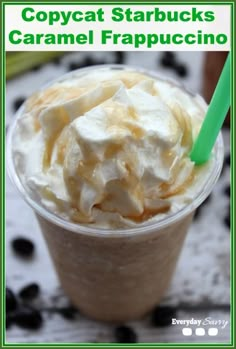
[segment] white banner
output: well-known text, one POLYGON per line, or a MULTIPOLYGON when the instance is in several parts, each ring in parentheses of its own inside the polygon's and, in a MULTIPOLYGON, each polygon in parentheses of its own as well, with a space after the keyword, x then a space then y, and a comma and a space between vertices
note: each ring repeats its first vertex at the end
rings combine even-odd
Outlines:
POLYGON ((165 51, 171 50, 178 51, 230 51, 230 34, 231 22, 230 5, 124 5, 117 4, 110 5, 63 5, 59 4, 51 5, 36 5, 32 4, 18 5, 5 4, 5 46, 7 51, 114 51, 118 50, 165 51))

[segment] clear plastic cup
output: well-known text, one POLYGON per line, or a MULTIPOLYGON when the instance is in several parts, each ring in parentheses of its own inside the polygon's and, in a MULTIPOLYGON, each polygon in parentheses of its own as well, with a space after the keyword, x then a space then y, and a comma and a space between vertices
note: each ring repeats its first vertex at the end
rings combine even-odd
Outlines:
MULTIPOLYGON (((31 197, 28 192, 23 186, 15 169, 12 153, 12 143, 17 120, 21 115, 25 105, 22 105, 17 114, 16 120, 11 127, 8 134, 7 156, 9 175, 27 203, 33 208, 46 241, 60 281, 65 292, 71 300, 81 311, 94 319, 119 322, 136 319, 144 315, 160 302, 169 285, 179 257, 187 231, 191 223, 195 210, 206 198, 212 190, 220 174, 224 156, 222 135, 220 133, 214 148, 214 166, 196 196, 191 203, 175 213, 169 215, 164 219, 134 228, 110 230, 72 223, 48 211, 31 197)), ((144 69, 128 67, 121 65, 105 65, 86 68, 67 74, 55 81, 62 81, 87 74, 89 70, 100 69, 133 70, 144 73, 154 78, 160 79, 159 75, 144 69)))

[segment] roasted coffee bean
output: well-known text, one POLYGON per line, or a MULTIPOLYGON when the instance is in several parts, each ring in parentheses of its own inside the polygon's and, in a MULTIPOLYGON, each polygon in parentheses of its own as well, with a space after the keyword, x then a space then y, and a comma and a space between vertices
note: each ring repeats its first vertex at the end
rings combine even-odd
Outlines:
POLYGON ((6 290, 6 311, 7 313, 12 311, 16 310, 17 306, 17 300, 13 292, 10 288, 7 287, 6 290))
POLYGON ((19 310, 15 312, 13 319, 14 323, 18 325, 19 327, 27 329, 38 329, 42 326, 43 320, 41 313, 37 310, 29 307, 23 307, 25 308, 20 308, 19 310))
POLYGON ((175 70, 177 74, 181 77, 186 77, 188 75, 188 71, 187 67, 183 64, 176 64, 175 66, 175 70))
POLYGON ((227 154, 225 157, 225 164, 229 166, 230 166, 230 154, 227 154))
POLYGON ((230 196, 230 186, 229 185, 225 187, 224 190, 224 194, 228 196, 229 198, 230 196))
POLYGON ((117 343, 136 343, 137 341, 137 336, 135 332, 131 327, 125 326, 124 325, 122 326, 116 327, 114 333, 115 339, 117 343))
POLYGON ((123 51, 116 51, 115 54, 115 63, 118 64, 124 64, 125 62, 125 52, 123 51))
POLYGON ((193 219, 194 219, 194 220, 199 218, 201 214, 201 204, 195 211, 193 219))
POLYGON ((210 195, 208 195, 206 199, 205 199, 201 205, 205 205, 211 202, 212 198, 212 197, 211 193, 210 195))
POLYGON ((36 283, 32 283, 23 287, 19 292, 19 297, 23 299, 24 300, 31 300, 35 298, 39 295, 40 289, 39 285, 36 283))
POLYGON ((227 154, 224 159, 223 165, 222 167, 221 176, 223 175, 226 169, 226 168, 230 166, 230 154, 227 154))
POLYGON ((60 65, 61 63, 61 57, 56 57, 53 59, 53 63, 56 65, 60 65))
POLYGON ((42 66, 40 65, 42 64, 40 64, 33 66, 31 69, 31 71, 36 72, 40 70, 42 66))
POLYGON ((100 63, 98 63, 93 59, 90 57, 86 57, 83 62, 83 66, 86 67, 86 66, 90 66, 98 64, 100 63))
POLYGON ((94 60, 90 58, 88 58, 83 62, 83 66, 81 67, 87 67, 95 65, 102 65, 107 63, 103 60, 94 60))
POLYGON ((151 317, 151 322, 153 326, 160 327, 170 326, 172 322, 172 318, 175 318, 176 316, 176 309, 175 307, 167 306, 157 306, 153 311, 151 317))
POLYGON ((6 323, 5 321, 6 325, 6 329, 9 329, 13 323, 12 315, 11 314, 7 314, 6 317, 6 323))
POLYGON ((78 69, 90 66, 97 64, 103 64, 103 62, 99 61, 99 63, 95 62, 91 57, 86 57, 83 61, 79 62, 71 62, 68 67, 68 69, 69 71, 78 69))
POLYGON ((18 237, 18 238, 13 239, 12 243, 12 247, 15 253, 20 256, 23 257, 31 257, 34 251, 34 245, 32 241, 26 238, 22 237, 18 237))
POLYGON ((176 54, 174 52, 170 51, 166 51, 165 53, 164 51, 163 57, 168 58, 168 59, 173 61, 174 63, 176 60, 176 54))
POLYGON ((225 215, 224 222, 225 226, 230 229, 230 213, 229 211, 226 217, 225 215))
POLYGON ((164 52, 161 57, 160 62, 161 65, 166 68, 175 68, 176 64, 176 57, 173 52, 164 52))
POLYGON ((58 313, 62 315, 65 319, 71 320, 75 319, 76 315, 77 315, 78 311, 74 306, 71 305, 66 307, 60 308, 58 309, 58 313))
POLYGON ((102 65, 108 63, 103 60, 95 60, 97 61, 93 64, 100 65, 102 65))
POLYGON ((203 206, 204 206, 209 203, 212 199, 212 195, 210 194, 203 202, 196 210, 194 216, 193 220, 194 219, 198 219, 200 217, 203 206))
POLYGON ((81 63, 75 62, 71 62, 68 67, 68 71, 72 71, 80 68, 83 66, 81 63))
POLYGON ((163 67, 168 68, 175 68, 175 63, 172 59, 172 58, 164 56, 163 56, 160 61, 160 63, 163 67))
POLYGON ((13 105, 14 111, 17 111, 20 107, 25 101, 25 97, 20 97, 16 98, 13 102, 13 105))

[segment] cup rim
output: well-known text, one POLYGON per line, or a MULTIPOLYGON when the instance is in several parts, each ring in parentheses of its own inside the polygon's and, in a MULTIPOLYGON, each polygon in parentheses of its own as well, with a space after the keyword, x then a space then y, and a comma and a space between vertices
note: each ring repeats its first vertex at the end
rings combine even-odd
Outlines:
MULTIPOLYGON (((210 173, 207 182, 205 182, 202 188, 193 199, 191 203, 186 205, 181 209, 157 221, 150 221, 139 226, 119 229, 113 228, 90 227, 90 226, 77 223, 73 223, 50 211, 32 199, 27 191, 24 187, 15 169, 12 150, 12 138, 16 124, 25 106, 25 101, 15 114, 14 122, 12 122, 8 130, 6 146, 7 162, 7 172, 12 182, 25 201, 35 212, 48 221, 60 227, 73 232, 81 234, 88 235, 95 237, 117 238, 122 237, 130 237, 154 232, 178 221, 194 211, 206 198, 212 190, 220 175, 223 163, 224 153, 224 149, 222 133, 218 135, 216 143, 214 147, 216 159, 215 164, 210 173)), ((200 95, 193 93, 182 84, 172 79, 166 78, 161 74, 144 68, 127 65, 115 64, 106 64, 102 65, 94 65, 90 67, 80 68, 71 72, 64 74, 58 78, 54 79, 48 83, 43 85, 38 91, 42 90, 56 83, 61 82, 70 77, 77 76, 81 76, 91 70, 98 69, 104 69, 127 70, 138 72, 169 82, 183 89, 192 96, 197 96, 203 99, 200 95)))

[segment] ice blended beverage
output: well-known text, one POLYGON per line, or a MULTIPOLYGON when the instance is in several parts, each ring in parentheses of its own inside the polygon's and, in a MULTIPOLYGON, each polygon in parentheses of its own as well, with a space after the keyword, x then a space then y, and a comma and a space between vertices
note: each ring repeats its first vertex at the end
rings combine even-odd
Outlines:
POLYGON ((202 166, 197 166, 189 159, 189 153, 203 121, 207 106, 201 97, 192 95, 175 83, 163 80, 151 72, 125 66, 113 65, 82 69, 66 75, 29 98, 19 111, 15 122, 10 131, 8 147, 9 166, 11 177, 26 200, 34 209, 54 263, 61 285, 73 303, 84 313, 96 319, 111 321, 123 321, 141 317, 161 301, 169 285, 189 226, 195 210, 210 193, 220 173, 223 157, 223 139, 219 136, 210 160, 202 166))

